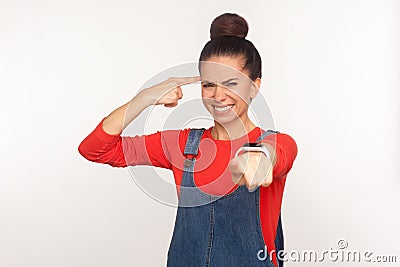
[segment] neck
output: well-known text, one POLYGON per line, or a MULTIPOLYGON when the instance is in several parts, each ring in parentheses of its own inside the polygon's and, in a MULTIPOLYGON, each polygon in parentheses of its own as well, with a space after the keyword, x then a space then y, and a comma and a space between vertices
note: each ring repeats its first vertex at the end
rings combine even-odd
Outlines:
POLYGON ((214 120, 214 126, 211 130, 211 134, 214 140, 230 140, 239 138, 245 135, 256 127, 247 116, 245 118, 241 119, 237 119, 228 123, 221 124, 218 122, 214 120))

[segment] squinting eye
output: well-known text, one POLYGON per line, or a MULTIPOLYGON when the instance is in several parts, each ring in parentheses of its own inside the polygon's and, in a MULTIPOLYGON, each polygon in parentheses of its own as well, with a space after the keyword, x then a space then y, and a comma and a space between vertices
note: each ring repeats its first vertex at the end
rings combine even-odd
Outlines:
POLYGON ((214 84, 208 83, 210 84, 205 84, 202 86, 207 88, 208 87, 214 87, 214 84))
POLYGON ((238 84, 236 82, 232 82, 227 84, 229 86, 235 86, 238 84))

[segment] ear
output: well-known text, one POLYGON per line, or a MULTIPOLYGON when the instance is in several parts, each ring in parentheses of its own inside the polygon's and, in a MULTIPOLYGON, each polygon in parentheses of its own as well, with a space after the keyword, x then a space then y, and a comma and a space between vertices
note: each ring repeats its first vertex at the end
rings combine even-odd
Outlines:
POLYGON ((261 83, 261 80, 262 79, 258 78, 252 82, 251 91, 251 97, 252 99, 255 98, 259 91, 261 83))

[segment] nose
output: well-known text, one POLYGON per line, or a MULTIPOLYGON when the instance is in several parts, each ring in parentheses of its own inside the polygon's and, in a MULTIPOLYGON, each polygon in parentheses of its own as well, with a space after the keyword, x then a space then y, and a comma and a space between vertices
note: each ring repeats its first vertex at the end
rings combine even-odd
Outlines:
POLYGON ((217 85, 215 90, 214 97, 217 100, 221 102, 223 102, 226 98, 227 97, 226 94, 225 90, 226 90, 223 86, 217 85))

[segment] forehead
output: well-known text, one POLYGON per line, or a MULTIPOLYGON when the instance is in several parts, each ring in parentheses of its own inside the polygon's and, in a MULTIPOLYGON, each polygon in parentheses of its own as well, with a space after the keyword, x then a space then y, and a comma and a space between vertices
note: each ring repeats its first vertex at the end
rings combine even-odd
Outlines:
POLYGON ((201 62, 200 73, 202 81, 221 82, 225 81, 229 79, 236 78, 240 80, 244 80, 248 79, 248 72, 242 69, 242 62, 240 58, 222 57, 213 57, 208 60, 201 62))

